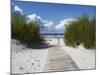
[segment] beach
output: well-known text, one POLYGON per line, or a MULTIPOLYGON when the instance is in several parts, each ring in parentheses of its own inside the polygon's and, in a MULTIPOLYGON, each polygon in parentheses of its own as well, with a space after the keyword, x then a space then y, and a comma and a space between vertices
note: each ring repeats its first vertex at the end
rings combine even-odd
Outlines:
POLYGON ((39 50, 40 49, 35 49, 27 48, 19 43, 19 45, 15 44, 19 42, 15 40, 14 41, 13 39, 11 45, 12 51, 12 56, 11 54, 12 59, 11 57, 12 61, 11 59, 12 63, 12 68, 11 66, 12 70, 11 68, 12 72, 12 74, 27 73, 44 72, 43 71, 43 69, 46 62, 46 58, 48 53, 48 50, 47 49, 43 49, 39 50))
POLYGON ((64 41, 63 43, 63 38, 61 38, 60 37, 59 42, 57 38, 46 38, 46 43, 50 45, 51 45, 51 47, 43 49, 36 49, 28 48, 24 45, 19 42, 18 40, 12 39, 11 44, 12 53, 11 58, 12 59, 11 62, 12 62, 11 67, 11 72, 12 74, 29 73, 46 72, 57 71, 61 71, 76 70, 91 69, 95 69, 95 50, 85 49, 81 44, 80 46, 76 48, 65 46, 64 41))

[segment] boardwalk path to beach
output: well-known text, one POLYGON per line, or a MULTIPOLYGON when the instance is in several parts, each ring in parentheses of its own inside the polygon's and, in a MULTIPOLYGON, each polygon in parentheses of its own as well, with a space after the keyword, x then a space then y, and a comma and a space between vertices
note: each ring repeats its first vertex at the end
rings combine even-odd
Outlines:
POLYGON ((47 63, 45 66, 45 67, 44 71, 48 72, 55 71, 59 71, 72 70, 76 70, 79 68, 77 66, 70 56, 63 51, 60 47, 61 46, 57 46, 49 48, 48 56, 47 63))

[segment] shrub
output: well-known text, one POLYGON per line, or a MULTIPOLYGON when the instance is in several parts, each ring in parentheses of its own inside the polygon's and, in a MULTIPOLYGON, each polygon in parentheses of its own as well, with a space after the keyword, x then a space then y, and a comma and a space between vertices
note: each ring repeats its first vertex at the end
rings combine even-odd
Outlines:
POLYGON ((95 43, 96 39, 95 41, 96 33, 95 35, 96 28, 95 30, 96 26, 95 27, 96 23, 95 25, 96 19, 94 18, 91 20, 89 20, 87 15, 84 15, 82 16, 75 21, 71 22, 65 29, 64 36, 64 40, 65 44, 71 46, 75 47, 81 44, 84 44, 82 45, 86 48, 95 48, 95 43))
POLYGON ((26 18, 24 14, 24 16, 18 13, 15 13, 15 11, 12 15, 12 22, 11 20, 12 24, 11 22, 12 25, 11 26, 12 38, 16 39, 20 41, 29 45, 29 44, 33 44, 36 43, 34 44, 42 43, 44 41, 41 35, 40 34, 40 30, 39 26, 36 22, 32 21, 28 23, 26 23, 26 18))

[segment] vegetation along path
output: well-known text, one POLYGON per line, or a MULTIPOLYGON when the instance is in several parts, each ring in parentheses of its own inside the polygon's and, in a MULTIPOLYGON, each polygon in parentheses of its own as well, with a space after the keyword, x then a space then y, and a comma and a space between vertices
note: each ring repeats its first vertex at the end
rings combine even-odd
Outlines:
POLYGON ((58 46, 53 47, 49 48, 48 56, 47 63, 44 70, 49 72, 52 71, 61 71, 74 70, 78 70, 78 67, 68 54, 67 54, 58 46))

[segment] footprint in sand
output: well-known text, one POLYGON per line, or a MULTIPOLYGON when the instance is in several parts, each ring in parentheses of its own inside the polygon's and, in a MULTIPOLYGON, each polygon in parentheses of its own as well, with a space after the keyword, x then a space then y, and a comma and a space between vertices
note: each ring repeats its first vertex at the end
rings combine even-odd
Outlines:
POLYGON ((34 63, 32 63, 32 66, 34 66, 34 63))
POLYGON ((20 70, 23 70, 25 68, 21 67, 20 66, 20 70))

